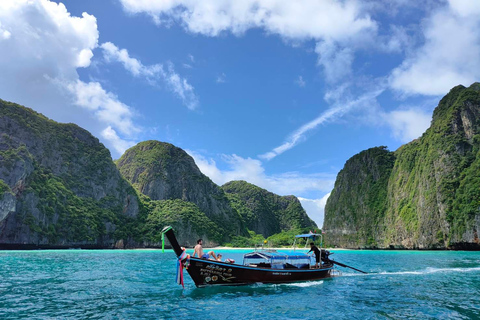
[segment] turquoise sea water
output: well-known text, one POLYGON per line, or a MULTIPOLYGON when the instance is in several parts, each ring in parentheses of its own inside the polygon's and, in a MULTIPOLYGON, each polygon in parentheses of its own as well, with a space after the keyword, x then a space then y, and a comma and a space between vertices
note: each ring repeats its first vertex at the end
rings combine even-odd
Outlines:
MULTIPOLYGON (((47 251, 0 251, 0 319, 161 319, 165 318, 188 319, 480 319, 480 252, 406 251, 336 251, 333 259, 372 273, 365 276, 352 270, 340 268, 343 276, 321 281, 280 285, 257 285, 237 287, 203 288, 197 289, 187 275, 185 289, 175 283, 175 257, 171 250, 164 253, 153 250, 79 250, 47 251)), ((223 251, 224 257, 240 261, 244 251, 223 251)))

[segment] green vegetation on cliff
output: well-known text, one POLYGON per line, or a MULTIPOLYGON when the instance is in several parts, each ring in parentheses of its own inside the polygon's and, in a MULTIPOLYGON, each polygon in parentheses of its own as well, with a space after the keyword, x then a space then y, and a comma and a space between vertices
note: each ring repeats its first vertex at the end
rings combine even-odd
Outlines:
MULTIPOLYGON (((272 236, 276 245, 286 244, 280 233, 315 226, 294 196, 280 197, 252 185, 230 184, 229 194, 200 172, 193 159, 185 151, 170 144, 157 141, 145 141, 129 149, 115 164, 112 160, 109 151, 87 131, 73 124, 60 124, 28 108, 0 100, 0 245, 8 245, 48 247, 95 247, 110 248, 117 247, 160 246, 160 232, 166 224, 176 228, 178 241, 187 246, 193 246, 197 238, 204 238, 206 246, 230 243, 235 245, 250 246, 261 243, 264 239, 259 230, 263 230, 265 236, 272 236), (247 231, 247 223, 252 226, 251 231, 247 231), (241 189, 234 191, 235 186, 241 189)), ((292 238, 289 233, 288 245, 292 238)))
MULTIPOLYGON (((387 192, 388 182, 395 160, 394 153, 387 150, 385 146, 365 150, 348 160, 344 167, 339 173, 333 190, 327 202, 325 209, 328 213, 325 218, 324 226, 342 226, 343 230, 355 230, 355 232, 345 232, 342 236, 343 246, 354 246, 359 243, 369 246, 376 246, 375 236, 387 209, 387 192)), ((334 244, 338 241, 332 233, 328 237, 329 243, 334 244)))
POLYGON ((386 167, 380 171, 380 178, 376 184, 369 183, 368 175, 375 176, 375 167, 369 167, 369 163, 379 163, 383 161, 378 154, 367 154, 363 152, 351 158, 340 173, 326 207, 325 229, 329 230, 329 240, 333 245, 355 247, 446 248, 479 248, 478 232, 480 224, 480 84, 476 83, 468 88, 461 86, 454 87, 440 102, 434 112, 431 127, 419 138, 401 147, 391 155, 390 167, 386 167), (359 221, 359 217, 364 217, 365 221, 359 221))
POLYGON ((161 238, 161 230, 167 225, 172 226, 177 232, 179 240, 182 240, 189 242, 192 246, 197 238, 206 237, 211 241, 221 244, 225 235, 223 234, 224 230, 220 228, 212 221, 193 203, 178 199, 172 200, 152 200, 143 195, 142 202, 147 211, 147 216, 143 228, 143 232, 145 236, 145 242, 152 244, 160 244, 161 238), (189 237, 192 240, 182 239, 186 229, 190 232, 189 237))
POLYGON ((124 237, 133 238, 136 234, 125 228, 137 213, 138 205, 135 191, 122 177, 112 162, 109 151, 94 137, 88 132, 73 124, 62 124, 52 121, 28 108, 0 100, 0 178, 8 187, 14 195, 15 212, 5 212, 0 223, 0 243, 14 244, 19 243, 46 246, 93 246, 98 247, 113 246, 116 240, 124 237))
POLYGON ((3 194, 6 192, 11 192, 11 190, 9 186, 2 180, 0 178, 0 197, 3 197, 3 194))
POLYGON ((203 228, 200 224, 191 223, 182 227, 185 231, 177 231, 184 233, 193 231, 199 235, 206 238, 206 243, 219 244, 230 240, 232 236, 248 236, 247 230, 236 210, 232 208, 223 190, 202 173, 196 165, 192 157, 188 155, 185 151, 170 144, 158 141, 144 141, 127 150, 117 162, 117 166, 126 179, 141 193, 153 200, 182 200, 196 205, 198 217, 202 216, 203 222, 210 227, 203 228), (216 232, 206 231, 212 228, 216 229, 216 232))
POLYGON ((314 222, 309 218, 296 197, 292 196, 279 196, 259 187, 244 181, 232 181, 222 186, 228 197, 232 206, 240 214, 248 229, 266 237, 285 231, 294 229, 297 230, 304 228, 317 228, 314 222))

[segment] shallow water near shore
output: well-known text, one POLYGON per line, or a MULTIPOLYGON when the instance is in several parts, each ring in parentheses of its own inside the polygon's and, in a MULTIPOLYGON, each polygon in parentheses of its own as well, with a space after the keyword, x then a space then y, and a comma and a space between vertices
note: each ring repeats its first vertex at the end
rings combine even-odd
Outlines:
MULTIPOLYGON (((176 261, 172 251, 146 250, 47 250, 43 251, 0 251, 0 319, 160 319, 165 318, 194 319, 297 319, 314 318, 321 319, 480 319, 478 296, 480 289, 480 252, 424 251, 357 251, 339 250, 332 256, 336 261, 370 272, 366 275, 341 267, 342 276, 321 281, 276 285, 256 285, 236 287, 218 287, 196 288, 189 276, 185 277, 185 289, 175 283, 176 261)), ((240 263, 245 250, 222 251, 224 258, 232 258, 240 263)))

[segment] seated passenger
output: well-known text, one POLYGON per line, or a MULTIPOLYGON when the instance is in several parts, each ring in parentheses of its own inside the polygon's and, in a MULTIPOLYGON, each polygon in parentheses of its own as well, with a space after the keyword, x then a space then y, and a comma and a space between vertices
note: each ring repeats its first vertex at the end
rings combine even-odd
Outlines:
POLYGON ((216 255, 215 255, 214 251, 210 251, 204 256, 207 256, 207 259, 212 260, 218 260, 216 255))
MULTIPOLYGON (((194 249, 194 253, 193 253, 192 257, 196 257, 197 256, 199 258, 208 259, 210 255, 209 256, 210 252, 208 254, 204 254, 203 249, 203 239, 198 239, 197 242, 197 244, 194 249)), ((214 252, 212 251, 211 251, 212 253, 214 252)))

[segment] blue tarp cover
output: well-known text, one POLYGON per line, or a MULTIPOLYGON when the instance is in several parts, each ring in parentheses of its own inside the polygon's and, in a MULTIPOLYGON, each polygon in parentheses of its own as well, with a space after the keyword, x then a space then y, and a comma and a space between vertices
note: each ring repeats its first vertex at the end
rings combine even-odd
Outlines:
POLYGON ((307 234, 296 235, 295 238, 310 238, 316 236, 321 236, 321 234, 309 234, 311 233, 307 234))
POLYGON ((288 260, 305 259, 309 259, 309 256, 304 253, 294 252, 270 252, 261 251, 257 252, 254 252, 243 255, 245 259, 262 259, 281 260, 285 260, 290 259, 288 260))

